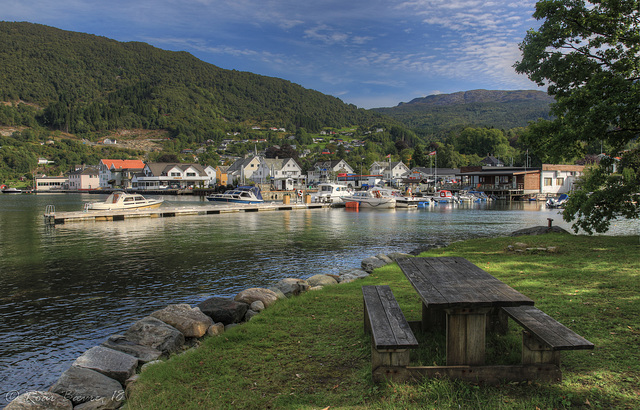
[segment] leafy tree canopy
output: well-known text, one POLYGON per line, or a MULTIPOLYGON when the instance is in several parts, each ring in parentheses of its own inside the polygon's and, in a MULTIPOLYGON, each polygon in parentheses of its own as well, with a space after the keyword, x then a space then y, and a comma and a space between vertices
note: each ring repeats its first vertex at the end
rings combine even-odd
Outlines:
POLYGON ((549 0, 537 2, 534 18, 543 21, 539 29, 530 31, 521 44, 522 60, 515 65, 517 71, 526 74, 539 85, 547 85, 549 94, 555 96, 556 102, 552 106, 553 120, 539 122, 531 127, 524 140, 545 160, 556 161, 575 159, 584 156, 587 145, 599 141, 610 147, 612 156, 623 155, 623 159, 614 168, 613 163, 605 161, 600 169, 587 173, 577 194, 573 195, 564 213, 564 220, 574 221, 574 230, 581 228, 589 233, 606 231, 611 220, 619 216, 634 218, 640 217, 639 190, 640 171, 636 158, 639 150, 622 151, 636 145, 640 126, 640 5, 638 0, 607 0, 587 2, 578 0, 549 0), (614 172, 620 176, 611 177, 614 172))

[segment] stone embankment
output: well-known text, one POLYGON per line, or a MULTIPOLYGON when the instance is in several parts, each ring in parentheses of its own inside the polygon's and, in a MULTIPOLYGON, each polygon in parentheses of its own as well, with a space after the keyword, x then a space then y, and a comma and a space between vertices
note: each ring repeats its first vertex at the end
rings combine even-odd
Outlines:
MULTIPOLYGON (((246 322, 281 299, 293 297, 303 293, 342 283, 347 283, 367 276, 376 269, 410 254, 395 253, 388 255, 381 254, 361 260, 361 267, 342 271, 338 275, 318 274, 305 279, 289 278, 281 280, 269 288, 251 288, 242 291, 232 298, 212 297, 193 307, 187 304, 169 305, 132 324, 124 333, 110 336, 101 345, 92 347, 75 360, 70 368, 64 372, 48 391, 34 391, 23 394, 14 399, 5 409, 116 409, 123 405, 129 388, 144 369, 173 354, 177 354, 198 346, 203 337, 220 335, 230 328, 246 322)), ((447 246, 440 243, 431 247, 447 246)))

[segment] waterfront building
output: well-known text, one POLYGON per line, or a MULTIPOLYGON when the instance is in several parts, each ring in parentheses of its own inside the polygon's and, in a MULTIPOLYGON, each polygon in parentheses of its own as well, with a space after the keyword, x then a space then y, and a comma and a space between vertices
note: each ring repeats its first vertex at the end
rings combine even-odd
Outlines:
POLYGON ((313 169, 308 172, 308 184, 315 184, 323 182, 335 181, 339 173, 340 174, 354 174, 354 170, 345 160, 330 160, 326 161, 320 161, 313 165, 313 169))
POLYGON ((260 164, 260 158, 256 156, 251 157, 238 159, 229 167, 227 171, 228 179, 228 183, 233 185, 244 184, 249 180, 253 180, 253 174, 258 168, 260 164))
POLYGON ((50 191, 61 190, 68 189, 69 181, 68 177, 62 176, 36 176, 34 179, 34 187, 37 192, 50 191))
POLYGON ((134 175, 132 182, 133 187, 140 190, 161 189, 186 189, 190 188, 215 186, 216 180, 216 169, 211 166, 202 167, 204 166, 194 163, 148 163, 143 168, 141 172, 134 175))
POLYGON ((82 191, 86 191, 99 188, 99 172, 97 167, 86 167, 84 168, 80 168, 76 170, 69 173, 69 189, 72 190, 82 191))
POLYGON ((393 162, 377 161, 372 164, 369 170, 369 174, 376 175, 381 174, 385 180, 390 181, 401 178, 406 177, 410 174, 410 169, 402 162, 393 162))
POLYGON ((142 160, 129 160, 107 159, 101 159, 98 165, 99 179, 99 186, 102 188, 115 188, 113 187, 130 188, 132 185, 132 179, 134 174, 141 172, 145 165, 142 160))
POLYGON ((264 184, 270 181, 274 190, 292 190, 299 186, 304 186, 306 181, 306 176, 302 175, 302 169, 298 163, 292 158, 266 158, 260 157, 260 162, 258 168, 254 173, 252 179, 257 183, 264 184))

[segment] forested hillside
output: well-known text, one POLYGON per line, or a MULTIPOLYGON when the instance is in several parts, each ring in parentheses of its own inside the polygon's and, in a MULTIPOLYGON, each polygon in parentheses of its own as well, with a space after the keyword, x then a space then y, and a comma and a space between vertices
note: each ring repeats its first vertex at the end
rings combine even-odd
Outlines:
POLYGON ((449 94, 434 95, 415 99, 407 103, 401 103, 395 107, 374 109, 374 111, 390 116, 410 128, 414 129, 419 135, 438 139, 447 135, 452 131, 458 131, 467 127, 487 127, 503 129, 509 129, 527 126, 530 121, 534 121, 540 118, 549 119, 549 104, 555 100, 543 91, 508 91, 474 90, 449 94))
MULTIPOLYGON (((293 129, 300 127, 313 131, 325 126, 365 125, 376 120, 380 115, 344 103, 340 100, 280 79, 223 69, 201 61, 186 52, 170 52, 137 42, 124 43, 93 35, 65 31, 37 24, 0 22, 0 101, 11 102, 23 101, 44 109, 37 116, 38 123, 51 128, 73 133, 83 133, 126 128, 168 129, 172 136, 185 135, 195 142, 207 139, 238 124, 266 124, 293 129)), ((0 123, 7 125, 24 125, 33 119, 35 111, 22 106, 22 110, 5 105, 0 110, 0 123)))

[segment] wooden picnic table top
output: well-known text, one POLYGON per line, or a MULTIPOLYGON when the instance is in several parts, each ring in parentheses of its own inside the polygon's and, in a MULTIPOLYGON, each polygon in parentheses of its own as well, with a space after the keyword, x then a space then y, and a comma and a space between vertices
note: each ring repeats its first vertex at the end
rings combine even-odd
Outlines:
POLYGON ((421 298, 426 307, 453 308, 506 307, 510 306, 533 305, 534 301, 509 286, 462 257, 416 257, 398 260, 398 264, 421 298))

